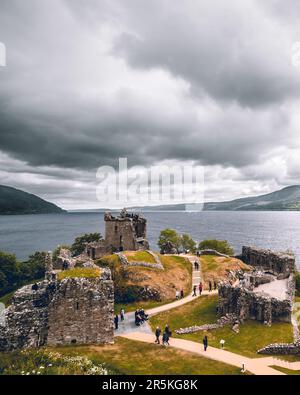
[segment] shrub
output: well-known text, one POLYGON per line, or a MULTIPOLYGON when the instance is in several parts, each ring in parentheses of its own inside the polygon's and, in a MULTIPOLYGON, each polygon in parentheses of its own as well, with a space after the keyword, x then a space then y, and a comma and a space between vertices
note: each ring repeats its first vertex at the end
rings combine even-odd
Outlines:
POLYGON ((211 249, 218 251, 220 253, 228 255, 232 255, 235 253, 234 252, 233 248, 229 245, 228 241, 224 240, 217 240, 214 239, 210 240, 205 240, 199 243, 199 247, 198 247, 200 250, 211 249))
POLYGON ((175 230, 167 228, 167 229, 161 231, 160 234, 158 242, 158 245, 162 251, 163 246, 168 242, 170 242, 174 244, 175 248, 179 249, 179 248, 181 244, 181 238, 180 236, 175 230))
POLYGON ((184 251, 185 250, 189 250, 194 253, 196 250, 196 242, 187 234, 183 234, 181 237, 181 245, 184 251))
POLYGON ((75 256, 79 255, 84 251, 85 247, 85 243, 96 242, 97 242, 103 239, 100 233, 88 233, 90 234, 85 234, 76 238, 74 242, 71 247, 71 251, 73 256, 75 256))

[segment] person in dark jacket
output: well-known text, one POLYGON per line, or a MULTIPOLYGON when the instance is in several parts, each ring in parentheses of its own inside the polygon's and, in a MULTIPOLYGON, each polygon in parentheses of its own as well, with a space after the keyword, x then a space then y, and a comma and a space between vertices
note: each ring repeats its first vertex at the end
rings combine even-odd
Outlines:
POLYGON ((204 351, 207 351, 208 345, 208 339, 206 335, 205 335, 203 339, 204 351))
POLYGON ((119 319, 118 315, 115 315, 114 322, 115 326, 115 330, 119 329, 118 328, 119 319))
POLYGON ((213 291, 212 290, 212 283, 213 282, 209 281, 209 292, 213 291))
POLYGON ((180 294, 181 299, 185 298, 184 297, 184 293, 183 289, 181 289, 180 294))
POLYGON ((193 287, 193 294, 192 295, 193 297, 196 296, 196 291, 197 287, 195 284, 193 287))
POLYGON ((200 282, 199 287, 199 295, 201 296, 203 290, 203 286, 202 282, 200 282))
POLYGON ((165 328, 164 332, 169 336, 167 337, 171 337, 172 333, 169 328, 169 327, 168 323, 165 327, 165 328))
POLYGON ((163 345, 168 346, 169 346, 169 335, 165 332, 164 331, 163 336, 162 341, 163 339, 163 345))
POLYGON ((217 288, 217 284, 215 280, 214 281, 214 290, 218 289, 217 288))
POLYGON ((161 330, 158 326, 155 331, 155 334, 156 338, 155 343, 160 344, 160 340, 161 330))

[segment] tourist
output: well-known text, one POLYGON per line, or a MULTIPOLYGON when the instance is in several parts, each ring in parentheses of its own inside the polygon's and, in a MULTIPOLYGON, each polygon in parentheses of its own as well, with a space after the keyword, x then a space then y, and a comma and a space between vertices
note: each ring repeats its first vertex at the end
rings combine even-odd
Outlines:
POLYGON ((214 290, 218 289, 217 288, 217 284, 215 280, 214 281, 214 290))
POLYGON ((161 330, 159 327, 157 327, 155 333, 156 338, 155 343, 160 344, 160 340, 161 330))
POLYGON ((175 297, 176 295, 176 300, 179 300, 180 296, 180 294, 179 290, 176 290, 175 297))
POLYGON ((125 317, 125 312, 124 308, 121 308, 120 313, 120 317, 121 321, 124 321, 125 317))
POLYGON ((201 281, 199 284, 199 295, 201 296, 203 289, 203 285, 201 281))
POLYGON ((35 282, 32 286, 32 290, 35 291, 39 290, 38 289, 38 284, 35 282))
POLYGON ((225 340, 223 339, 220 340, 221 349, 223 350, 224 348, 225 340))
POLYGON ((115 330, 119 329, 118 328, 119 319, 118 315, 115 315, 114 322, 115 326, 115 330))
POLYGON ((169 346, 169 336, 165 331, 163 334, 162 342, 163 340, 163 345, 168 346, 169 346))
POLYGON ((196 260, 194 263, 194 269, 197 270, 197 266, 198 264, 196 260))
POLYGON ((203 339, 204 351, 207 351, 208 345, 208 337, 205 335, 203 339))
POLYGON ((209 292, 213 291, 212 290, 212 283, 213 282, 209 281, 209 292))
POLYGON ((195 284, 193 287, 193 292, 192 296, 195 297, 193 296, 197 296, 196 293, 197 286, 195 284))
POLYGON ((168 323, 165 327, 165 331, 164 332, 169 336, 167 337, 171 337, 172 333, 169 328, 169 327, 168 323))
POLYGON ((185 298, 184 297, 184 293, 183 289, 181 289, 180 294, 181 299, 185 298))

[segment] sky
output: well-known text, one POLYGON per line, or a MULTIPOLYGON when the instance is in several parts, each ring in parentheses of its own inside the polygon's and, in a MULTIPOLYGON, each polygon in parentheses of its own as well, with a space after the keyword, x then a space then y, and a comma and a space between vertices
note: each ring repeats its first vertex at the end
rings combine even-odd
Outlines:
POLYGON ((38 195, 67 209, 104 207, 96 198, 98 166, 117 166, 119 157, 127 158, 129 167, 142 165, 144 169, 167 164, 204 166, 204 197, 206 201, 219 201, 271 192, 286 186, 300 183, 300 55, 300 3, 296 0, 209 0, 100 0, 0 0, 0 42, 6 47, 6 67, 0 67, 0 184, 12 186, 38 195))

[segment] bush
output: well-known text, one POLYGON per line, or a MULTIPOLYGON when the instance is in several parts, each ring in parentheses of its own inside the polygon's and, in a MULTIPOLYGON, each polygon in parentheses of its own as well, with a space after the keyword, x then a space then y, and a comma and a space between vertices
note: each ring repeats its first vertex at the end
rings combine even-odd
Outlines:
POLYGON ((220 253, 228 255, 232 255, 235 253, 234 252, 233 248, 229 245, 228 241, 224 240, 217 240, 214 239, 210 240, 205 240, 201 242, 200 242, 198 247, 200 250, 211 249, 218 251, 220 253))
POLYGON ((183 234, 181 237, 181 245, 184 251, 185 250, 189 250, 194 253, 196 250, 196 242, 187 234, 183 234))
POLYGON ((45 262, 46 252, 37 252, 30 256, 27 262, 18 262, 15 255, 3 252, 0 251, 0 297, 14 290, 27 283, 32 281, 37 280, 43 277, 45 273, 45 262))
POLYGON ((85 243, 96 242, 97 242, 103 239, 100 233, 88 233, 90 234, 85 234, 76 238, 74 242, 71 247, 71 251, 73 256, 75 256, 79 255, 84 251, 85 247, 85 243))
POLYGON ((161 231, 160 234, 158 242, 158 245, 162 251, 163 246, 168 242, 171 242, 175 247, 175 248, 179 249, 181 244, 181 238, 180 236, 175 230, 167 228, 167 229, 161 231))

